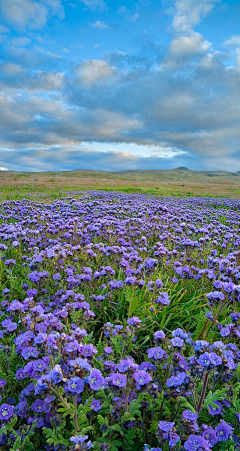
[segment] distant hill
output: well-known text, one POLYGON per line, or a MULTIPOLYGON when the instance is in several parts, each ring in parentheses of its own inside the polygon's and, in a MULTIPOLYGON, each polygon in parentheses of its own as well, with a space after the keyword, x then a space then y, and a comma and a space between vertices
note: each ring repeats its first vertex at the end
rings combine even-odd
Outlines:
POLYGON ((23 197, 28 193, 38 192, 42 193, 46 191, 61 193, 72 192, 77 192, 91 189, 112 191, 111 190, 130 192, 155 194, 165 196, 173 195, 176 196, 192 196, 196 195, 201 196, 231 197, 240 198, 240 171, 235 172, 219 171, 202 171, 192 170, 186 167, 180 167, 163 171, 154 169, 148 170, 141 169, 131 170, 111 171, 74 169, 76 170, 35 172, 0 171, 0 198, 2 193, 6 188, 7 198, 11 197, 14 194, 8 194, 16 191, 16 197, 22 191, 23 197))

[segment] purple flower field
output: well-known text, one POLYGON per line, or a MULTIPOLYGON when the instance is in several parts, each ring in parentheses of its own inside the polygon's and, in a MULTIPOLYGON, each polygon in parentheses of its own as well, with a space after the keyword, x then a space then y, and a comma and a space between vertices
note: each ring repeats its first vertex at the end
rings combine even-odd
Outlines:
POLYGON ((62 198, 48 204, 27 200, 2 202, 0 206, 1 305, 0 310, 0 451, 72 451, 92 449, 98 451, 165 451, 174 450, 203 451, 240 450, 240 227, 240 200, 205 198, 168 198, 93 191, 62 198))

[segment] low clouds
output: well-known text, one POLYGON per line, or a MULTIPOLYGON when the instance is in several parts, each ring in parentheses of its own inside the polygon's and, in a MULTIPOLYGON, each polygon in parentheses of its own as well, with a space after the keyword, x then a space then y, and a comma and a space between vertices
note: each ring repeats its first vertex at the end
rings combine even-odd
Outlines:
MULTIPOLYGON (((240 110, 239 71, 237 67, 229 69, 218 53, 208 52, 207 45, 204 51, 200 51, 203 41, 197 36, 196 40, 188 44, 184 53, 187 58, 182 58, 178 65, 170 67, 168 63, 171 59, 181 55, 181 39, 173 42, 168 55, 156 66, 149 71, 143 63, 142 69, 126 71, 122 69, 122 64, 113 66, 103 60, 86 60, 69 72, 35 71, 30 78, 29 71, 19 64, 7 63, 3 66, 1 108, 4 113, 0 126, 2 147, 14 150, 14 155, 19 154, 18 158, 14 158, 15 170, 18 163, 35 169, 52 168, 51 155, 57 154, 46 148, 57 145, 61 147, 61 161, 57 159, 55 168, 63 168, 65 163, 70 170, 76 167, 97 168, 99 164, 102 169, 133 168, 164 166, 182 165, 196 168, 205 168, 207 164, 213 168, 224 169, 229 158, 229 170, 236 170, 235 161, 240 143, 240 110), (134 143, 146 146, 146 157, 134 155, 133 159, 114 149, 111 153, 101 152, 93 155, 90 150, 79 150, 81 143, 86 141, 104 143, 109 150, 110 143, 134 143), (162 155, 170 148, 181 149, 183 153, 163 161, 162 155), (161 150, 153 159, 151 155, 151 146, 160 146, 161 150), (39 159, 41 155, 46 160, 41 164, 39 159), (31 150, 26 151, 22 159, 24 147, 31 150), (180 45, 178 52, 175 45, 180 45), (34 160, 38 156, 36 165, 34 160)), ((2 158, 1 166, 9 167, 8 152, 6 159, 2 158)), ((121 57, 131 61, 131 55, 122 53, 121 57)))
POLYGON ((198 33, 194 33, 189 36, 180 36, 174 39, 173 40, 170 47, 171 54, 175 56, 178 59, 184 57, 189 57, 194 56, 199 53, 204 53, 208 51, 211 47, 211 43, 204 39, 202 35, 198 33))
POLYGON ((5 33, 9 32, 8 26, 7 28, 5 25, 0 24, 0 33, 5 33))
POLYGON ((240 46, 240 36, 233 36, 227 40, 224 41, 223 44, 225 46, 233 47, 240 46))
MULTIPOLYGON (((194 28, 206 15, 210 13, 218 2, 213 0, 177 0, 172 10, 171 41, 163 48, 152 34, 142 33, 138 43, 128 50, 120 46, 114 50, 108 50, 96 59, 91 55, 82 59, 77 55, 75 60, 49 43, 47 48, 43 42, 32 45, 35 31, 31 31, 31 38, 24 32, 22 36, 12 36, 0 73, 0 108, 2 112, 0 127, 0 166, 11 169, 44 170, 86 168, 116 170, 120 169, 171 168, 184 165, 194 169, 221 169, 238 170, 237 164, 240 145, 240 37, 236 34, 227 38, 218 49, 194 28), (127 146, 125 152, 117 149, 122 143, 127 146), (92 148, 87 142, 101 143, 92 148), (106 146, 107 151, 102 151, 102 146, 106 146)), ((14 7, 11 12, 5 0, 0 0, 6 21, 22 28, 32 27, 41 28, 51 16, 61 16, 61 0, 12 0, 14 7)), ((112 26, 105 32, 108 20, 101 13, 107 9, 107 4, 101 0, 74 0, 85 9, 101 14, 92 20, 86 19, 87 28, 94 35, 94 44, 97 35, 109 36, 112 26)), ((134 11, 121 7, 118 16, 133 17, 134 11)), ((140 22, 141 16, 134 26, 140 22)))
POLYGON ((17 46, 24 47, 32 42, 31 41, 29 38, 25 37, 17 37, 19 38, 14 38, 11 43, 12 43, 13 46, 17 46))
POLYGON ((42 28, 50 17, 57 16, 62 19, 64 18, 64 11, 60 0, 0 0, 0 6, 2 14, 4 18, 9 25, 14 25, 17 29, 22 30, 28 27, 34 29, 38 29, 42 28))
POLYGON ((94 29, 95 28, 102 30, 110 27, 105 23, 101 21, 97 21, 91 25, 94 29))
POLYGON ((26 94, 34 94, 34 92, 42 91, 46 93, 49 92, 53 93, 54 91, 58 91, 64 87, 64 80, 65 76, 64 73, 39 70, 33 70, 30 74, 23 66, 19 64, 7 63, 3 63, 0 67, 1 72, 0 79, 0 85, 3 89, 5 86, 5 93, 8 91, 11 96, 10 98, 17 98, 15 91, 17 89, 26 94))
POLYGON ((80 3, 84 5, 88 8, 94 12, 97 11, 103 11, 107 9, 107 6, 104 0, 80 0, 80 3))
POLYGON ((116 68, 109 65, 106 61, 102 60, 86 60, 79 65, 76 69, 77 76, 79 83, 87 87, 95 85, 98 82, 105 82, 112 78, 116 72, 116 68))
POLYGON ((208 14, 211 12, 214 7, 220 0, 176 0, 174 10, 173 25, 174 29, 179 32, 191 32, 194 27, 208 14))
POLYGON ((142 157, 125 152, 119 152, 115 151, 101 152, 81 147, 73 149, 73 147, 59 147, 54 147, 38 149, 31 148, 15 150, 7 152, 0 151, 0 162, 4 161, 9 170, 21 170, 36 171, 57 170, 71 170, 75 168, 88 169, 108 170, 110 171, 142 169, 165 169, 174 168, 180 166, 183 161, 189 161, 189 156, 184 160, 180 159, 178 155, 172 157, 162 159, 157 156, 142 157), (94 162, 94 167, 91 163, 94 162))

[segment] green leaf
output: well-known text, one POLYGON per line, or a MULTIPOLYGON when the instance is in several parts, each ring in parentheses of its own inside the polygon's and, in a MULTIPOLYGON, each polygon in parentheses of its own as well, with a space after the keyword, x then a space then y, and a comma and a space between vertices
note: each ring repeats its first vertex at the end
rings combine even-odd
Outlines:
POLYGON ((131 401, 130 406, 130 414, 135 417, 136 416, 141 416, 141 413, 139 409, 141 408, 141 404, 137 399, 133 399, 135 400, 131 401))
POLYGON ((97 417, 100 427, 102 424, 106 424, 108 425, 109 423, 107 418, 105 416, 105 418, 100 415, 97 415, 97 417))
POLYGON ((204 401, 203 406, 205 408, 207 408, 209 405, 215 407, 214 401, 216 401, 220 400, 224 398, 227 398, 226 393, 228 390, 229 389, 225 389, 221 390, 216 390, 213 394, 210 390, 207 396, 204 401))
POLYGON ((93 396, 91 396, 85 404, 80 404, 78 408, 78 415, 80 415, 82 413, 86 413, 92 410, 90 406, 92 402, 93 398, 93 396))
POLYGON ((34 451, 34 445, 30 441, 29 437, 26 437, 24 441, 22 446, 23 450, 24 451, 34 451))
POLYGON ((180 397, 179 395, 178 400, 181 401, 181 406, 185 408, 186 409, 188 409, 195 413, 196 413, 195 409, 194 408, 187 400, 187 399, 181 396, 180 397))
POLYGON ((15 451, 21 446, 21 437, 18 437, 16 440, 12 449, 15 451))
POLYGON ((116 424, 109 427, 111 428, 108 429, 119 432, 122 436, 123 434, 122 430, 119 424, 116 424))
POLYGON ((131 429, 126 431, 124 437, 124 443, 126 451, 132 451, 136 436, 136 432, 135 429, 131 429))
POLYGON ((64 438, 59 432, 57 429, 49 429, 45 427, 42 428, 42 429, 47 438, 47 443, 52 444, 54 444, 54 446, 60 445, 64 445, 67 447, 69 447, 69 441, 65 439, 64 438))

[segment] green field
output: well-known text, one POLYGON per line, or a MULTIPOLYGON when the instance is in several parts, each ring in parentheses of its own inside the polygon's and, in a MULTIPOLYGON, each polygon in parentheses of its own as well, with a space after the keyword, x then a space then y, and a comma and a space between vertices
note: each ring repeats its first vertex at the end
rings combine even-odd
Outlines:
POLYGON ((0 199, 4 200, 22 198, 31 198, 33 195, 38 198, 57 198, 68 192, 86 190, 103 190, 120 191, 128 193, 147 193, 162 196, 206 196, 238 198, 240 194, 240 173, 234 173, 222 171, 192 171, 185 168, 179 168, 171 170, 141 170, 110 172, 86 170, 78 170, 62 172, 39 172, 35 173, 19 172, 0 172, 0 199))

